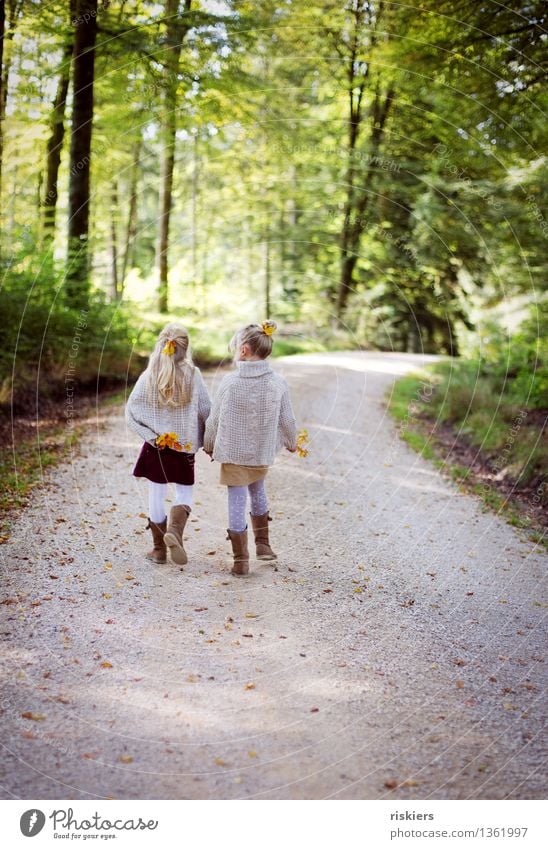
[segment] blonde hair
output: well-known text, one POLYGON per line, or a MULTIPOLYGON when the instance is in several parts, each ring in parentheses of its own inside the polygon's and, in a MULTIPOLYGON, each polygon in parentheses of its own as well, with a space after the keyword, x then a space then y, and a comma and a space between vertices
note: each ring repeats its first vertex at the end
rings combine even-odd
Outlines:
POLYGON ((244 344, 248 345, 253 355, 257 356, 261 359, 265 359, 272 353, 273 343, 272 335, 277 329, 277 325, 274 321, 268 320, 260 324, 252 324, 248 325, 236 332, 229 344, 229 350, 234 353, 244 344))
POLYGON ((164 327, 159 336, 154 349, 150 357, 146 372, 147 376, 147 393, 149 401, 166 406, 175 407, 184 406, 189 403, 192 397, 194 370, 190 349, 190 342, 188 332, 183 326, 176 323, 170 323, 164 327))

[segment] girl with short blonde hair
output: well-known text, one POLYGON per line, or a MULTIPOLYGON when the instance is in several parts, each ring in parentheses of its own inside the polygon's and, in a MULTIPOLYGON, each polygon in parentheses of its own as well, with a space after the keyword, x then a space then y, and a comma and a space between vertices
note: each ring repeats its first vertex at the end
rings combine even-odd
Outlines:
POLYGON ((219 386, 206 427, 203 449, 221 464, 220 482, 228 487, 229 538, 232 544, 234 562, 232 571, 233 575, 247 575, 249 571, 249 556, 247 538, 246 507, 248 494, 251 502, 251 518, 254 534, 257 558, 261 560, 275 560, 276 556, 269 543, 269 512, 264 480, 277 452, 284 447, 293 453, 297 448, 297 430, 287 384, 284 378, 275 372, 266 361, 272 350, 276 322, 266 321, 261 324, 254 324, 241 328, 231 340, 230 349, 233 353, 237 371, 225 377, 219 386))

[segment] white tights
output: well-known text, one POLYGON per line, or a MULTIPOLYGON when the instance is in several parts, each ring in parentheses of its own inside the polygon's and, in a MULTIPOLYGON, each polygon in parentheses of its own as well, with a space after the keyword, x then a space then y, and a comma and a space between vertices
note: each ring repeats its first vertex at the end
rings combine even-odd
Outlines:
MULTIPOLYGON (((162 523, 166 517, 165 500, 167 492, 167 484, 161 484, 148 481, 149 510, 149 516, 150 520, 156 523, 162 523)), ((175 496, 174 505, 185 505, 191 508, 193 499, 193 486, 177 484, 175 484, 175 496)))

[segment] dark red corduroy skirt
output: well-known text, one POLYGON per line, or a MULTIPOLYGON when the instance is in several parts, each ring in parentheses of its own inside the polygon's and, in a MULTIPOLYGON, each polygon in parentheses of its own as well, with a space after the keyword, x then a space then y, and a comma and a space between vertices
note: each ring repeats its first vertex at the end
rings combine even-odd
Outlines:
POLYGON ((168 447, 160 449, 145 442, 142 448, 133 472, 134 476, 146 478, 154 483, 174 483, 186 485, 194 485, 195 455, 176 451, 168 447))

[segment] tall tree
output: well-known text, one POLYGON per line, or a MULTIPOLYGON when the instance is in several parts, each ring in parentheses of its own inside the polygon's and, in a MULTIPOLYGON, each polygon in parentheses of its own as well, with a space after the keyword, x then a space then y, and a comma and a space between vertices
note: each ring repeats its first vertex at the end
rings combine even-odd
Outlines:
POLYGON ((4 127, 8 94, 9 77, 12 59, 12 45, 17 25, 23 6, 23 0, 8 0, 7 5, 8 13, 6 17, 6 5, 5 0, 0 0, 0 199, 2 191, 2 173, 4 146, 4 127))
POLYGON ((160 312, 168 312, 168 259, 170 223, 172 207, 173 181, 175 154, 180 57, 183 41, 191 25, 189 15, 191 8, 191 0, 184 0, 182 11, 178 0, 166 0, 165 8, 166 14, 166 30, 163 87, 163 106, 161 120, 161 135, 162 151, 160 185, 160 208, 158 222, 158 234, 156 256, 158 279, 158 307, 160 312))
POLYGON ((134 257, 135 251, 135 239, 137 231, 137 215, 138 185, 140 169, 140 163, 142 144, 142 136, 139 132, 139 136, 133 147, 133 158, 130 178, 128 211, 126 231, 125 245, 122 264, 121 281, 122 290, 124 284, 128 269, 134 257))
POLYGON ((372 54, 378 42, 380 27, 385 11, 383 2, 373 3, 366 0, 352 0, 348 7, 348 23, 343 38, 336 32, 337 50, 346 72, 347 105, 347 146, 346 195, 341 236, 341 267, 336 309, 338 319, 342 320, 349 294, 353 287, 353 276, 358 257, 361 237, 365 224, 365 214, 370 201, 372 184, 385 126, 395 93, 393 84, 383 85, 381 71, 373 71, 372 54), (362 144, 363 126, 368 114, 370 126, 368 145, 362 144), (369 164, 365 169, 360 161, 364 150, 369 164), (367 91, 373 87, 373 97, 367 98, 367 91))
MULTIPOLYGON (((58 178, 65 131, 65 109, 70 79, 70 72, 71 60, 74 48, 74 31, 70 28, 65 42, 55 97, 53 101, 50 122, 51 131, 47 142, 46 163, 46 176, 45 191, 43 203, 43 225, 46 238, 52 238, 54 234, 57 202, 58 198, 58 178)), ((70 0, 69 5, 70 22, 76 19, 76 0, 70 0)))
POLYGON ((67 294, 70 301, 76 305, 86 305, 89 289, 88 245, 89 237, 90 169, 93 113, 94 109, 93 93, 96 37, 97 31, 97 0, 76 0, 75 39, 73 70, 73 104, 70 158, 69 191, 67 294))

